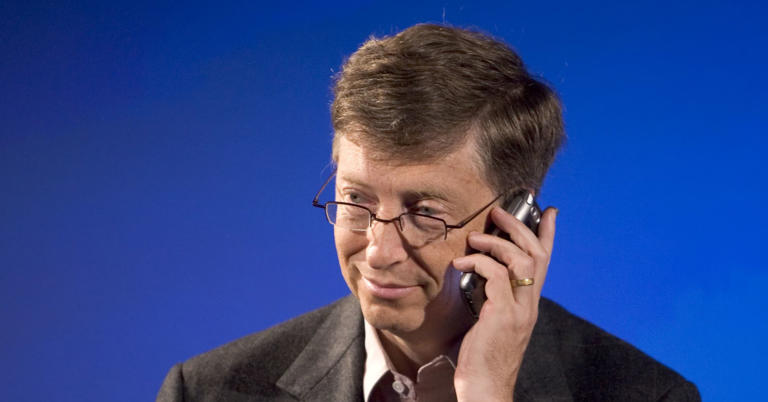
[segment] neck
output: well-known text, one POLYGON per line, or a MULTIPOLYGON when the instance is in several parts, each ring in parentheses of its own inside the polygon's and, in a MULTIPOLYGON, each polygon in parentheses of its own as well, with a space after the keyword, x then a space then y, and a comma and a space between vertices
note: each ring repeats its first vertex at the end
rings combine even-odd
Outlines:
POLYGON ((457 326, 455 321, 441 324, 436 328, 427 328, 423 327, 411 332, 398 334, 385 330, 378 330, 380 340, 385 351, 395 369, 399 372, 415 380, 419 368, 428 363, 438 356, 445 355, 455 360, 461 340, 472 324, 470 319, 457 326))

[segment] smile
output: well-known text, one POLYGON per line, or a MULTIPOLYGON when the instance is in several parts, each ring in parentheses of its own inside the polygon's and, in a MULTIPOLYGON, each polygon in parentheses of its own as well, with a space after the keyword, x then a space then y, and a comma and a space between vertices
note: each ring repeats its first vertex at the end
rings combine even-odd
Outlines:
POLYGON ((405 297, 418 288, 418 286, 411 286, 391 284, 383 284, 375 282, 363 277, 362 279, 366 287, 373 296, 384 299, 397 299, 405 297))

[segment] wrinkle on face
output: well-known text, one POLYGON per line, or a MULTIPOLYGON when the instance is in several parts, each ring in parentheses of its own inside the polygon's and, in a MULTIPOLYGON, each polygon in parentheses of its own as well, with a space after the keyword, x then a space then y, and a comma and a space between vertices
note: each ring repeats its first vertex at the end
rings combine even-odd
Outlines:
MULTIPOLYGON (((380 330, 433 336, 459 314, 466 314, 458 287, 458 272, 451 267, 451 261, 456 257, 465 255, 467 250, 466 237, 470 230, 483 231, 487 217, 486 211, 463 228, 449 231, 447 239, 433 242, 421 247, 410 247, 396 228, 388 228, 386 223, 377 222, 364 233, 335 228, 334 232, 339 260, 343 275, 350 289, 359 298, 365 319, 380 330), (401 300, 380 299, 372 295, 363 282, 362 277, 379 280, 399 281, 417 285, 419 289, 401 300), (400 250, 383 250, 376 247, 395 247, 400 250), (387 232, 395 229, 397 236, 387 232)), ((388 220, 404 212, 414 197, 425 196, 435 197, 449 209, 447 223, 454 224, 484 205, 496 196, 477 167, 474 144, 468 144, 438 160, 427 163, 380 160, 371 158, 365 148, 341 137, 337 150, 337 187, 358 186, 373 196, 376 215, 388 220)))

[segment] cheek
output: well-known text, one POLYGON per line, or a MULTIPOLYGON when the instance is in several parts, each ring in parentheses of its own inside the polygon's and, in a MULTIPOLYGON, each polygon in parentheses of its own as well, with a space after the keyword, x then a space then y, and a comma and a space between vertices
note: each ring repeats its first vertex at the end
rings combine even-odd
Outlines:
POLYGON ((466 239, 466 234, 462 234, 455 238, 451 238, 439 244, 439 247, 435 247, 428 253, 422 254, 426 267, 432 271, 430 276, 442 282, 448 277, 450 277, 453 270, 451 263, 453 259, 467 254, 466 239))
POLYGON ((482 228, 478 229, 476 228, 472 228, 468 230, 463 230, 455 235, 454 237, 449 237, 449 239, 445 242, 446 246, 445 255, 450 256, 451 259, 467 255, 470 250, 467 243, 467 236, 470 231, 482 231, 482 228))
POLYGON ((365 232, 353 232, 345 229, 335 228, 334 231, 334 239, 338 257, 343 269, 353 258, 364 258, 364 251, 367 246, 367 241, 365 232))

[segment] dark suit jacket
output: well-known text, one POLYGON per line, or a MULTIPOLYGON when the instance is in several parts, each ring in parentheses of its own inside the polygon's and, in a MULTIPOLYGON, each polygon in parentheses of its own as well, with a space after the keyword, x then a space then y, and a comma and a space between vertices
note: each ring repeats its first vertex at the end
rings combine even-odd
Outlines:
MULTIPOLYGON (((157 396, 158 401, 362 401, 362 380, 365 357, 362 313, 357 300, 351 295, 332 304, 255 334, 240 339, 176 365, 169 372, 157 396)), ((678 374, 625 342, 576 317, 552 301, 541 298, 539 316, 523 361, 515 389, 514 401, 689 401, 701 400, 696 387, 678 374)))

